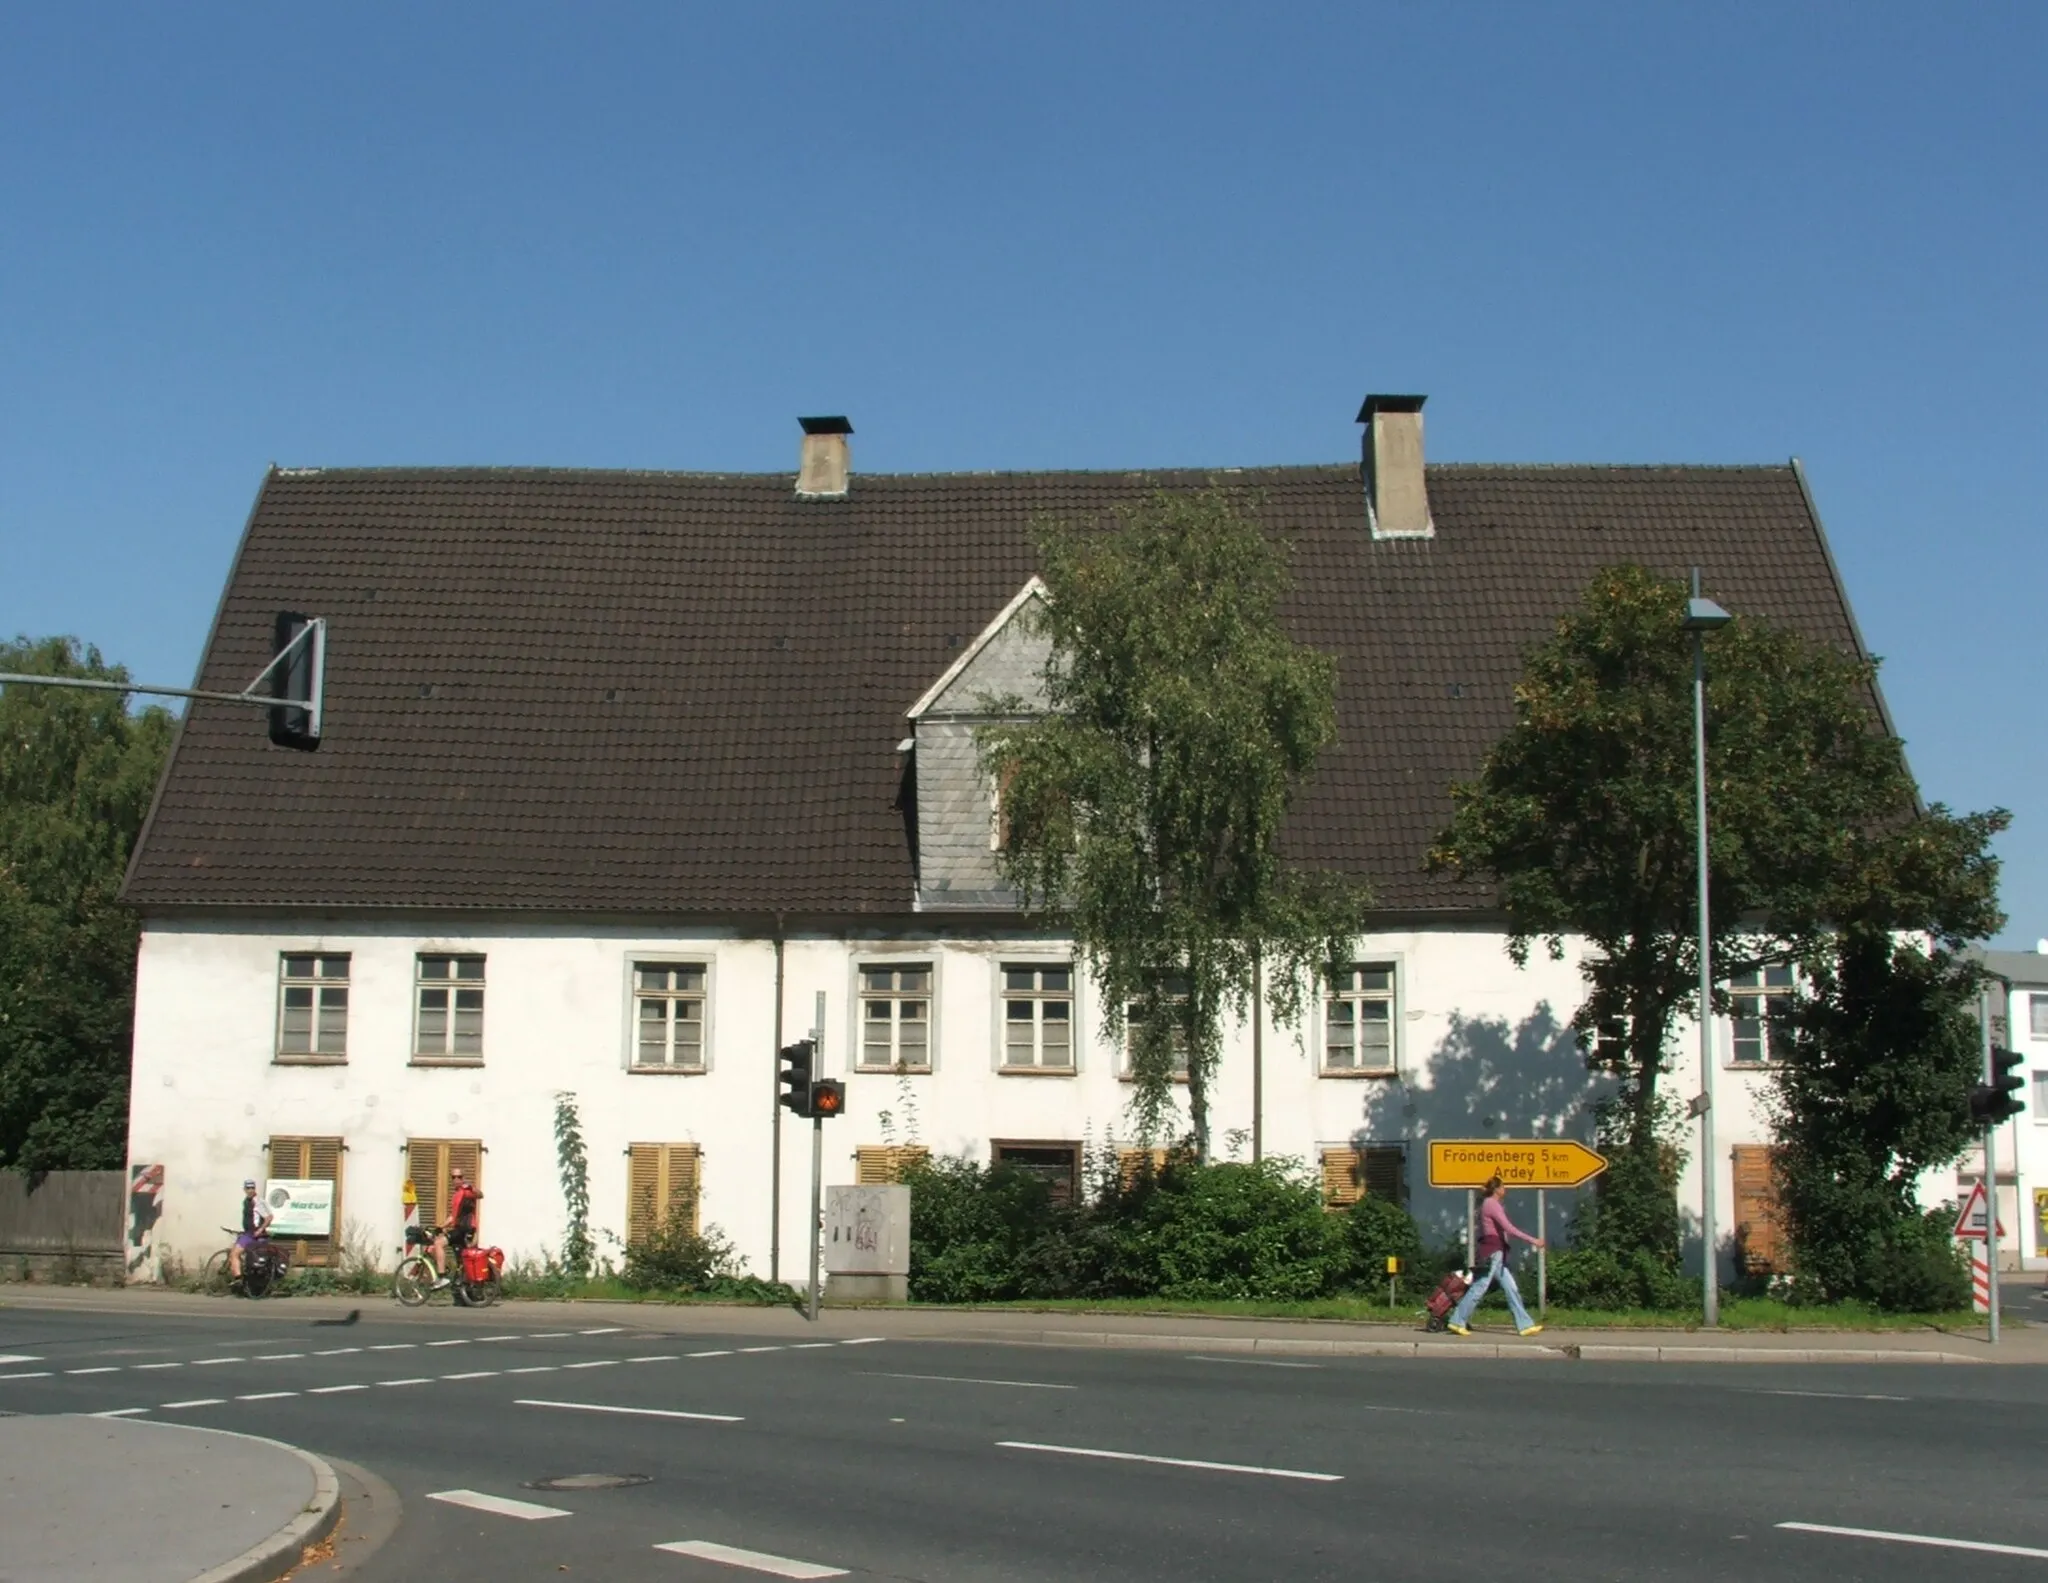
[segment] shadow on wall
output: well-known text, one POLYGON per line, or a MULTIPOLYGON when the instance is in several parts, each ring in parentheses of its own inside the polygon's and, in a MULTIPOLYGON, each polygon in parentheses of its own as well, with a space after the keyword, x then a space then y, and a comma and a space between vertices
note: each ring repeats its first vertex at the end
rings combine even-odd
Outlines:
MULTIPOLYGON (((1451 1016, 1449 1031, 1429 1056, 1394 1083, 1374 1087, 1367 1098, 1356 1146, 1400 1142, 1406 1146, 1410 1205, 1427 1241, 1446 1242, 1463 1239, 1468 1200, 1465 1192, 1428 1187, 1427 1144, 1433 1139, 1593 1138, 1595 1104, 1613 1089, 1611 1080, 1587 1071, 1576 1033, 1543 1001, 1519 1025, 1511 1027, 1505 1018, 1451 1016)), ((1551 1193, 1548 1224, 1553 1242, 1564 1241, 1580 1193, 1551 1193)), ((1534 1232, 1536 1209, 1534 1193, 1510 1191, 1508 1207, 1518 1225, 1534 1232)))

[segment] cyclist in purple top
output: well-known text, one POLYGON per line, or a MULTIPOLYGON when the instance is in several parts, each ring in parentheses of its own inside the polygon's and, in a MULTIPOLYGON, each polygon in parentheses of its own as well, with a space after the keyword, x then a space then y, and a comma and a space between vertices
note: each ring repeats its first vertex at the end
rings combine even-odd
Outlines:
POLYGON ((265 1238, 273 1216, 258 1194, 258 1185, 254 1179, 246 1179, 244 1185, 244 1199, 241 1209, 242 1228, 228 1254, 229 1281, 239 1280, 246 1251, 265 1238))
POLYGON ((1458 1336, 1469 1335, 1468 1322, 1471 1314, 1492 1284, 1498 1279, 1507 1298, 1519 1335, 1528 1336, 1540 1332, 1544 1326, 1531 1320, 1525 1308, 1506 1258, 1510 1242, 1518 1240, 1539 1249, 1548 1246, 1544 1240, 1533 1237, 1513 1225, 1504 1207, 1505 1186, 1497 1173, 1488 1180, 1481 1203, 1475 1257, 1484 1272, 1473 1282, 1448 1320, 1447 1329, 1458 1336))

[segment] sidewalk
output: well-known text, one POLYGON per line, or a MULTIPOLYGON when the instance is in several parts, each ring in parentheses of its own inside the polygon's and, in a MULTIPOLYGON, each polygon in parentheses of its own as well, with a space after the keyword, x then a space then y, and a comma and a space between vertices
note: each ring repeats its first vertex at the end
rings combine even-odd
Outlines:
MULTIPOLYGON (((1482 1328, 1466 1339, 1426 1334, 1413 1325, 1008 1309, 827 1308, 814 1329, 791 1309, 700 1304, 507 1302, 482 1314, 437 1306, 407 1311, 386 1297, 343 1297, 277 1299, 259 1306, 266 1317, 280 1323, 341 1320, 353 1310, 383 1322, 475 1323, 490 1328, 567 1323, 570 1318, 660 1333, 745 1335, 789 1339, 875 1336, 896 1339, 1035 1345, 1436 1358, 1475 1357, 1545 1361, 1922 1363, 1983 1362, 2048 1365, 2048 1325, 2008 1323, 2000 1346, 1992 1348, 1982 1335, 1935 1332, 1548 1330, 1534 1339, 1482 1328)), ((147 1288, 103 1289, 0 1286, 0 1310, 10 1307, 246 1318, 251 1304, 147 1288)))
POLYGON ((75 1583, 96 1578, 135 1583, 270 1583, 298 1561, 304 1548, 330 1531, 339 1513, 339 1486, 334 1470, 318 1458, 278 1442, 221 1431, 139 1421, 67 1415, 0 1417, 0 1578, 9 1583, 75 1583))

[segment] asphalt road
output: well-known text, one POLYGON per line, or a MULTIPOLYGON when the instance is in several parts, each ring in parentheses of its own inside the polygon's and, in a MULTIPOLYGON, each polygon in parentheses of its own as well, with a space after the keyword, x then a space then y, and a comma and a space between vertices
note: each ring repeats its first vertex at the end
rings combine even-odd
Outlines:
POLYGON ((583 1325, 568 1307, 545 1329, 485 1312, 397 1316, 372 1300, 356 1325, 315 1324, 288 1303, 227 1306, 206 1318, 0 1310, 0 1412, 122 1411, 273 1436, 369 1467, 404 1498, 399 1532, 354 1575, 705 1581, 846 1573, 932 1580, 1440 1580, 1470 1575, 1573 1579, 1915 1579, 1966 1568, 1974 1579, 2048 1579, 2048 1500, 2041 1477, 2048 1369, 2007 1366, 1819 1367, 1333 1359, 1289 1363, 1219 1355, 896 1341, 783 1344, 583 1325), (535 1481, 583 1473, 644 1476, 622 1488, 541 1489, 535 1481), (2031 1550, 1926 1548, 1905 1535, 2031 1550), (1793 1528, 1874 1530, 1891 1538, 1793 1528))

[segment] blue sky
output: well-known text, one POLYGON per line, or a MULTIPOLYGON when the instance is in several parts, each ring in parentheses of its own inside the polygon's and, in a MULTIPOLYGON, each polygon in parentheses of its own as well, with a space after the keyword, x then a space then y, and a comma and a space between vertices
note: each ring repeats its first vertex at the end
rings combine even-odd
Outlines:
POLYGON ((478 462, 759 470, 793 467, 798 412, 848 411, 864 470, 1250 464, 1350 458, 1366 390, 1428 391, 1432 456, 1469 460, 1805 461, 1914 764, 1931 798, 2016 813, 2004 847, 2010 944, 2048 935, 2048 728, 2043 716, 2044 277, 2048 6, 1125 5, 13 7, 0 11, 0 632, 78 633, 152 680, 190 677, 240 527, 266 465, 478 462))

